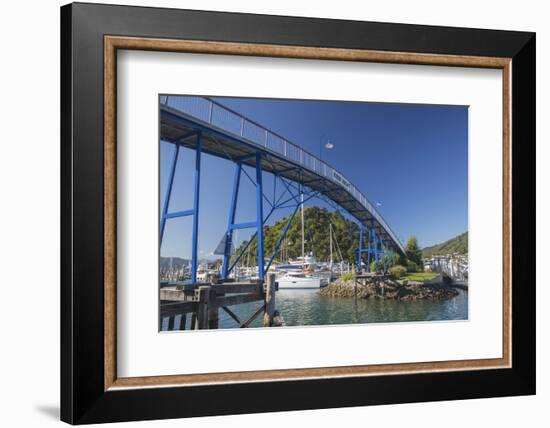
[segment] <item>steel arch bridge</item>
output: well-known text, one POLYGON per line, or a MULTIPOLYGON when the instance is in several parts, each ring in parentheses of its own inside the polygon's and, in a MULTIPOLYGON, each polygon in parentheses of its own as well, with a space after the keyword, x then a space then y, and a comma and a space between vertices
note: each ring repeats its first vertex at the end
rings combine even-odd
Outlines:
POLYGON ((385 271, 389 264, 395 264, 395 253, 404 254, 405 250, 399 239, 368 199, 340 172, 285 138, 208 97, 160 95, 160 139, 175 145, 175 150, 171 161, 166 194, 160 218, 160 240, 161 246, 167 219, 191 216, 193 221, 192 225, 191 280, 194 285, 197 281, 198 229, 200 198, 201 154, 205 153, 233 161, 235 169, 226 234, 222 241, 223 251, 222 280, 226 279, 253 240, 257 240, 259 277, 262 281, 300 206, 311 198, 321 198, 338 210, 343 210, 356 219, 359 225, 359 237, 357 263, 360 271, 366 257, 368 271, 372 260, 385 271), (195 150, 194 192, 193 205, 189 210, 169 212, 170 202, 179 152, 182 147, 195 150), (252 222, 235 223, 240 181, 243 174, 252 181, 256 190, 256 220, 252 222), (279 238, 272 254, 268 258, 264 253, 264 237, 263 228, 274 211, 281 208, 292 208, 292 213, 279 238), (234 230, 252 228, 256 230, 240 253, 231 261, 234 230), (279 182, 284 192, 277 197, 275 189, 271 200, 266 194, 262 180, 263 170, 274 175, 274 187, 279 182), (242 167, 246 165, 255 169, 255 180, 242 167))

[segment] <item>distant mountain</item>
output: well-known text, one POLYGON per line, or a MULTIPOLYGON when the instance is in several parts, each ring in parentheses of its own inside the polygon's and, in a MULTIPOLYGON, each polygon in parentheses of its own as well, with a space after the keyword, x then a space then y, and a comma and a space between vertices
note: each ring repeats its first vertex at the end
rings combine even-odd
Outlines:
POLYGON ((422 253, 423 257, 427 258, 436 255, 444 255, 456 253, 461 254, 468 254, 468 232, 464 232, 464 233, 442 243, 422 249, 422 253))
POLYGON ((190 264, 190 260, 177 257, 160 257, 160 269, 166 269, 171 267, 176 269, 180 269, 182 266, 190 264))

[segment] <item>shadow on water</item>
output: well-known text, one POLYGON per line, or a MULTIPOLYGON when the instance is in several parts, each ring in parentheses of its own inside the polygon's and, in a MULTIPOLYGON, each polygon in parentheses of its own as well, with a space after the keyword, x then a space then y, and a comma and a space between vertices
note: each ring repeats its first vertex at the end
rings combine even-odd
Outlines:
MULTIPOLYGON (((468 320, 468 291, 459 290, 459 295, 453 298, 444 300, 426 300, 410 301, 340 298, 321 296, 318 290, 284 290, 277 291, 276 305, 288 326, 306 326, 392 322, 431 321, 454 320, 468 320)), ((258 309, 259 302, 232 307, 240 319, 246 319, 258 309)), ((220 328, 234 328, 238 326, 224 311, 220 311, 220 328)), ((256 327, 262 327, 262 321, 260 316, 251 326, 256 327)))

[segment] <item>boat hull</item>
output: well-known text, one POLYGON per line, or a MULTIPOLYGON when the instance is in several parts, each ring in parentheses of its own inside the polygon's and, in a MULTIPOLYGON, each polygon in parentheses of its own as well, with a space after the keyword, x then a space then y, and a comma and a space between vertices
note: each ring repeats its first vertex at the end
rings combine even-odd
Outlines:
POLYGON ((321 278, 282 278, 277 280, 279 289, 318 289, 322 287, 322 282, 321 278))

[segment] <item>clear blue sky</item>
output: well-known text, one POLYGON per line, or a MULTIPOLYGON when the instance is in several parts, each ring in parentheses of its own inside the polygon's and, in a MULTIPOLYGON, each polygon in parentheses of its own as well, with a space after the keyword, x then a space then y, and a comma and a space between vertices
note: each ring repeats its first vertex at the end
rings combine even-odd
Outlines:
MULTIPOLYGON (((335 147, 329 150, 323 148, 322 159, 341 172, 374 203, 379 202, 378 210, 403 242, 411 235, 416 235, 421 246, 427 246, 447 240, 467 230, 468 217, 468 109, 464 106, 453 106, 260 99, 216 98, 223 104, 283 136, 290 141, 318 156, 320 137, 329 138, 335 147)), ((202 173, 199 257, 205 257, 212 253, 225 231, 234 169, 233 162, 203 154, 202 173)), ((192 207, 192 192, 194 152, 190 150, 181 150, 170 210, 188 209, 192 207)), ((166 256, 190 257, 191 219, 168 220, 161 255, 166 256)), ((237 221, 254 221, 255 211, 254 187, 244 175, 241 180, 241 189, 237 221)), ((174 150, 171 144, 161 142, 160 177, 161 205, 164 200, 170 157, 174 150)), ((237 238, 239 242, 248 237, 252 231, 239 231, 237 238)), ((273 217, 274 221, 289 213, 288 209, 273 217)), ((313 199, 309 205, 327 206, 322 202, 313 199)), ((268 187, 271 177, 266 173, 264 180, 268 187)), ((248 170, 252 178, 255 170, 248 170)))

